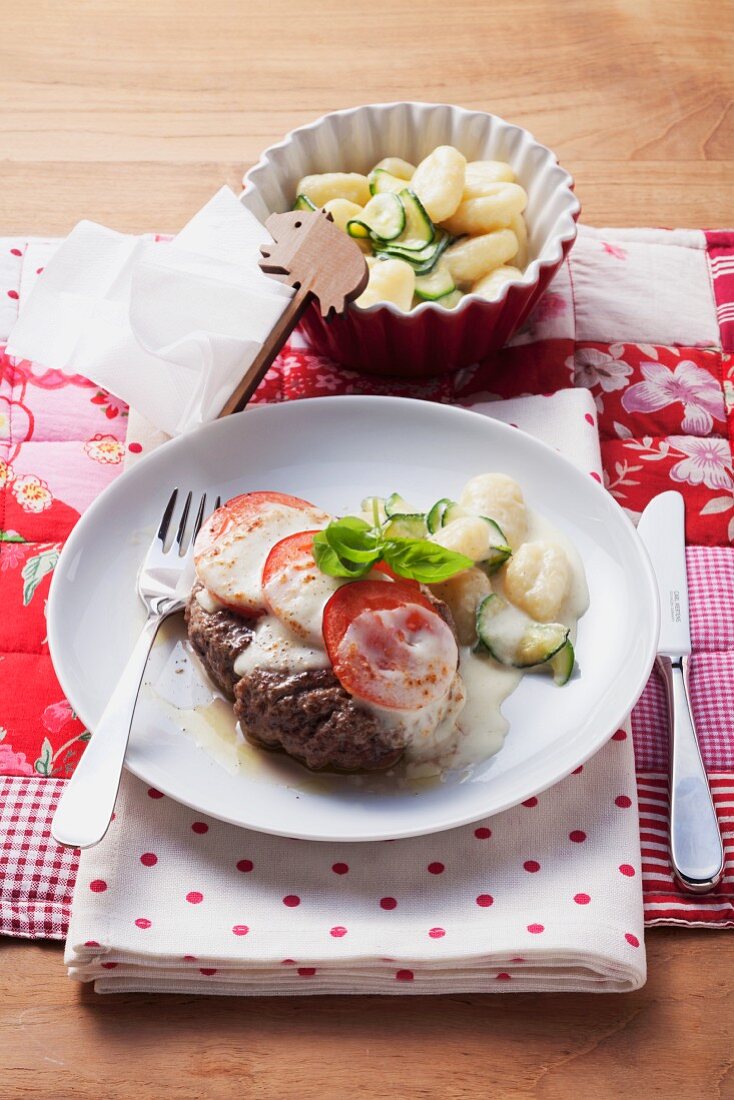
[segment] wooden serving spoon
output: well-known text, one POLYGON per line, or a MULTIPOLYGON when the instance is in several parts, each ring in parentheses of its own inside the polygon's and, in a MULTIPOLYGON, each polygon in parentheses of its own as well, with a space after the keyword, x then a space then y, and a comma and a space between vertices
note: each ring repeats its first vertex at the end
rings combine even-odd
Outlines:
POLYGON ((344 312, 348 304, 362 293, 368 282, 369 272, 364 256, 357 244, 345 233, 335 225, 331 214, 324 211, 296 211, 270 214, 265 224, 273 239, 273 244, 260 247, 263 257, 259 265, 262 270, 290 286, 296 291, 252 363, 219 414, 220 418, 242 410, 246 405, 313 298, 318 301, 322 316, 326 319, 344 312))

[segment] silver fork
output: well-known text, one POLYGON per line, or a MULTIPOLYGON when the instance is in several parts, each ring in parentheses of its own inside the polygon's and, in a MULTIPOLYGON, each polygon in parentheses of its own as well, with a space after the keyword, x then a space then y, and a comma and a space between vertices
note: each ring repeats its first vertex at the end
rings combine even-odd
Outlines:
POLYGON ((194 540, 203 520, 206 506, 206 494, 202 495, 193 524, 187 524, 193 495, 188 493, 174 537, 168 542, 168 534, 172 530, 178 492, 175 488, 166 507, 157 533, 151 544, 138 577, 138 593, 147 611, 147 619, 128 661, 58 806, 52 824, 52 835, 61 845, 83 848, 94 846, 104 837, 112 817, 137 699, 151 648, 162 620, 184 607, 187 595, 183 581, 190 568, 194 540))

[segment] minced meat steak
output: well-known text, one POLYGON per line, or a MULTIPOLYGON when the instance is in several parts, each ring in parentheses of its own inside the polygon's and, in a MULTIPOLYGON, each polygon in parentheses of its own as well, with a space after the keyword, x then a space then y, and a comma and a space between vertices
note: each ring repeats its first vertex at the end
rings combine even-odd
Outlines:
POLYGON ((236 699, 235 711, 248 737, 268 749, 281 749, 314 769, 329 768, 345 771, 384 769, 395 763, 402 753, 402 745, 396 745, 394 736, 380 725, 374 716, 364 709, 343 689, 331 669, 309 670, 296 674, 258 669, 239 679, 234 670, 235 659, 251 642, 256 622, 225 608, 207 611, 196 597, 202 586, 195 584, 185 610, 189 639, 212 680, 229 698, 236 699))
POLYGON ((202 607, 196 596, 203 586, 196 583, 193 588, 185 609, 185 615, 189 639, 213 681, 232 700, 235 696, 234 689, 238 678, 234 670, 234 664, 237 657, 251 642, 255 622, 225 608, 220 608, 211 612, 202 607))
MULTIPOLYGON (((196 583, 185 608, 189 639, 211 678, 228 697, 235 700, 235 712, 248 738, 268 749, 284 751, 314 770, 328 768, 343 772, 383 770, 398 762, 404 747, 396 733, 385 726, 342 687, 331 668, 292 672, 258 668, 239 678, 234 669, 236 658, 251 643, 256 622, 224 607, 209 612, 199 602, 197 594, 203 586, 196 583)), ((448 607, 425 590, 439 613, 454 630, 448 607)))
POLYGON ((235 686, 235 711, 248 735, 270 749, 280 748, 313 769, 331 768, 340 771, 370 771, 388 768, 400 758, 403 748, 390 730, 384 728, 370 712, 360 706, 343 688, 331 669, 306 670, 297 673, 258 669, 243 677, 235 686))

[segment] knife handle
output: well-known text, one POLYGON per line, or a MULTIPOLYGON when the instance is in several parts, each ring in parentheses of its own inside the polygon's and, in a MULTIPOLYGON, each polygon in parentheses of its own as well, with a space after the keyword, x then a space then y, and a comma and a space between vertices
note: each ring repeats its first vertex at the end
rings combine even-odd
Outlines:
POLYGON ((670 740, 670 840, 671 860, 675 874, 682 887, 690 893, 706 893, 717 885, 722 876, 724 857, 721 835, 706 772, 702 760, 690 703, 688 679, 688 657, 672 659, 661 654, 656 661, 666 686, 670 740))

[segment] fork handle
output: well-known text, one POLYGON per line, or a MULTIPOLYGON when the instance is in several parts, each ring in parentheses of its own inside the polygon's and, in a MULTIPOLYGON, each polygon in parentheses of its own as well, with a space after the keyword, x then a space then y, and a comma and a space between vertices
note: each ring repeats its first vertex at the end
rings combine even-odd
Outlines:
POLYGON ((88 848, 95 845, 103 839, 112 817, 137 698, 152 645, 163 616, 151 615, 146 622, 127 663, 87 746, 65 790, 52 822, 52 834, 58 843, 68 847, 88 848))

